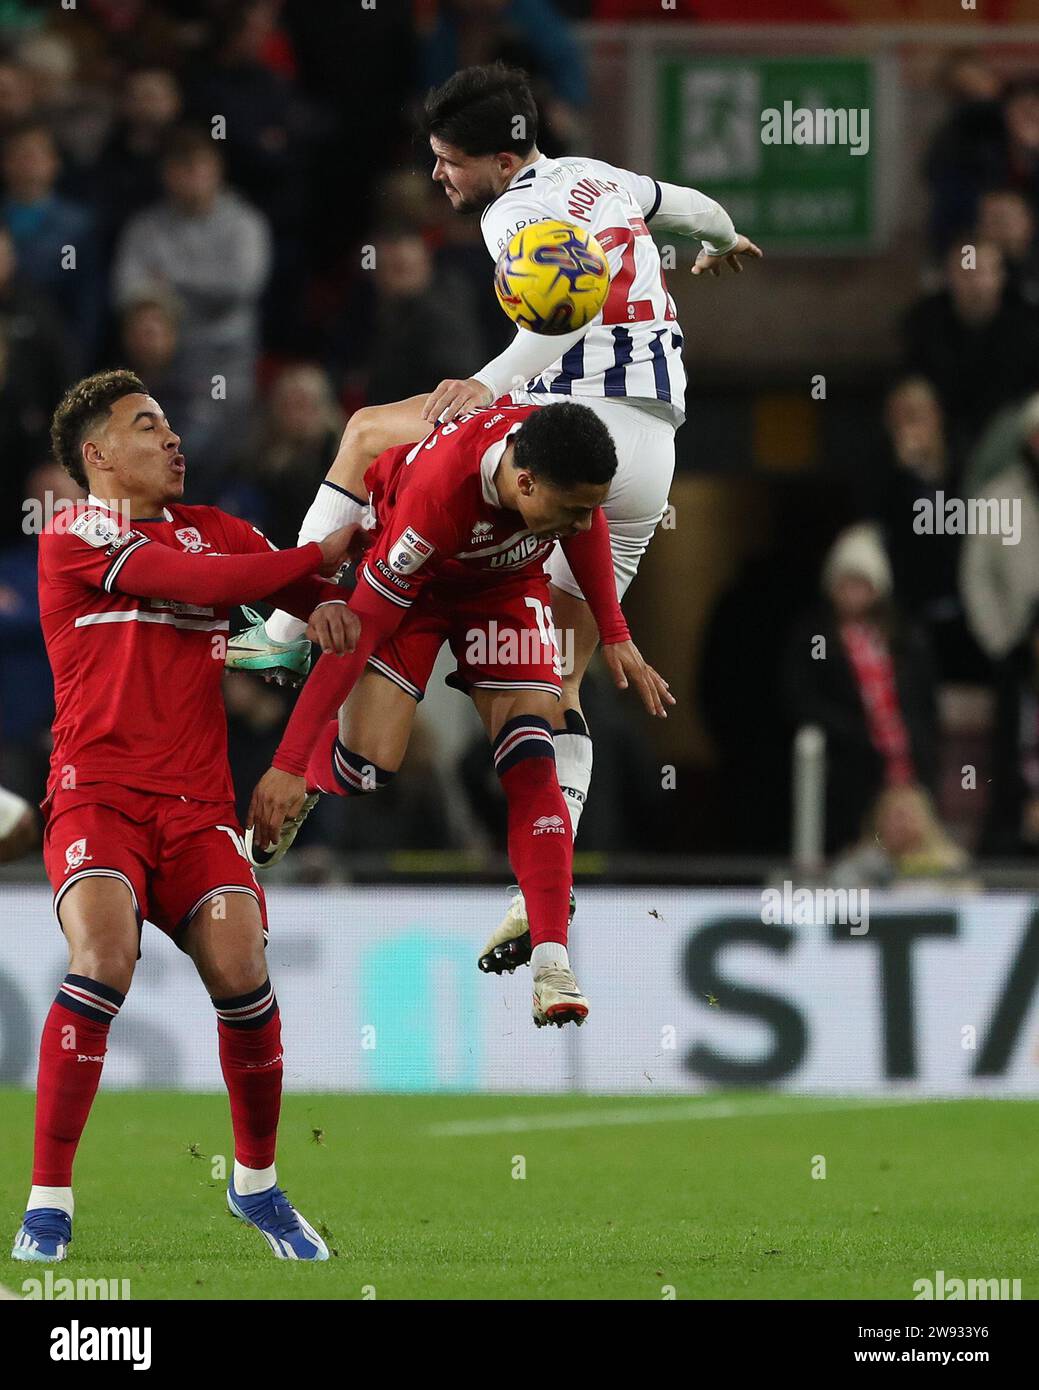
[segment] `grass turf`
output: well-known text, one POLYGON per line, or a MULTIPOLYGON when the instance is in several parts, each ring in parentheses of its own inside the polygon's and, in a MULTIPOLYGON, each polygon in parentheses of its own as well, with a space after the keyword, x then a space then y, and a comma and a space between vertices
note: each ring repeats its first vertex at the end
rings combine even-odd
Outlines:
MULTIPOLYGON (((223 1096, 101 1092, 77 1160, 75 1241, 55 1277, 129 1279, 133 1298, 624 1299, 698 1298, 911 1299, 913 1281, 942 1269, 948 1277, 1021 1278, 1024 1299, 1039 1292, 1039 1258, 1035 1241, 1038 1103, 983 1100, 840 1108, 833 1102, 784 1096, 675 1099, 442 1095, 289 1095, 284 1102, 278 1173, 293 1199, 338 1253, 325 1265, 300 1265, 274 1260, 260 1234, 229 1218, 211 1158, 229 1152, 229 1125, 223 1096), (471 1121, 489 1125, 548 1118, 549 1127, 459 1135, 438 1133, 435 1127, 471 1121), (811 1177, 819 1155, 826 1159, 825 1179, 811 1177), (732 1114, 716 1114, 726 1098, 732 1114)), ((25 1091, 0 1091, 0 1191, 8 1238, 17 1228, 29 1174, 33 1100, 25 1091)), ((2 1258, 0 1283, 15 1291, 46 1268, 2 1258)))

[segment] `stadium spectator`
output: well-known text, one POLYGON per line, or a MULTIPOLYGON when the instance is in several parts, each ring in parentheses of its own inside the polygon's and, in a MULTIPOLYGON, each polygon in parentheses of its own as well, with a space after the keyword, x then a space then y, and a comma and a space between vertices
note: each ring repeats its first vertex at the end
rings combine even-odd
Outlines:
POLYGON ((224 462, 222 456, 224 421, 219 402, 214 402, 206 381, 200 381, 182 347, 180 339, 180 306, 171 295, 156 294, 131 301, 121 315, 119 343, 111 365, 129 368, 148 384, 149 390, 161 401, 169 419, 180 436, 183 452, 203 481, 199 490, 212 492, 217 486, 217 475, 224 462))
POLYGON ((0 58, 0 139, 6 138, 9 133, 25 124, 33 116, 35 100, 33 84, 27 70, 12 57, 0 58))
POLYGON ((1022 194, 1034 211, 1039 212, 1039 77, 1026 77, 1009 84, 998 99, 991 98, 981 86, 982 100, 971 99, 956 106, 933 140, 925 162, 925 174, 932 190, 931 232, 934 245, 941 254, 952 244, 960 229, 975 222, 981 193, 996 188, 1013 188, 1022 194))
POLYGON ((903 320, 904 359, 907 371, 927 377, 934 385, 948 422, 953 444, 963 450, 971 445, 995 410, 1039 387, 1039 319, 1034 311, 1006 295, 1006 275, 1000 250, 991 243, 977 242, 974 266, 964 267, 961 246, 952 246, 945 259, 945 288, 916 302, 903 320))
POLYGON ((291 351, 299 341, 294 334, 300 316, 301 292, 307 269, 304 230, 308 204, 307 194, 309 155, 304 136, 313 121, 308 103, 287 74, 296 67, 287 35, 277 27, 280 0, 241 0, 229 7, 219 22, 211 51, 201 57, 195 75, 187 80, 188 109, 200 124, 207 124, 217 112, 227 122, 223 140, 228 180, 268 219, 273 235, 272 272, 264 303, 264 340, 270 348, 291 351))
POLYGON ((1008 658, 1027 637, 1039 597, 1039 567, 1036 563, 1036 544, 1039 537, 1039 395, 1035 395, 1017 413, 1015 431, 1008 437, 1000 424, 1000 437, 1006 450, 1002 466, 997 468, 977 494, 980 499, 997 505, 1012 518, 1019 511, 1018 542, 1011 542, 997 529, 977 530, 965 538, 959 574, 968 621, 978 644, 995 663, 1008 658))
POLYGON ((966 852, 951 839, 941 824, 929 795, 920 786, 888 786, 877 797, 866 818, 861 839, 837 858, 826 877, 829 885, 849 887, 888 887, 907 882, 959 888, 978 886, 962 878, 970 863, 966 852))
POLYGON ((501 61, 529 72, 539 110, 539 147, 550 156, 558 155, 578 139, 581 114, 589 101, 585 57, 570 27, 551 0, 442 0, 423 47, 423 75, 426 86, 438 86, 460 68, 501 61))
POLYGON ((374 262, 372 273, 360 277, 357 310, 349 315, 349 335, 346 347, 348 364, 365 372, 365 404, 380 404, 429 390, 447 375, 464 376, 476 370, 484 360, 484 343, 470 285, 459 276, 435 276, 433 256, 420 234, 406 227, 394 227, 378 232, 373 240, 374 262))
POLYGON ((104 86, 90 80, 87 73, 80 72, 77 51, 70 37, 51 29, 28 35, 17 47, 16 57, 33 87, 35 119, 45 123, 53 133, 67 166, 67 178, 74 179, 75 171, 88 169, 96 160, 111 122, 112 106, 110 94, 104 86))
POLYGON ((993 725, 990 797, 981 848, 985 854, 1039 856, 1039 608, 1033 611, 1026 635, 1001 665, 993 725))
POLYGON ((63 313, 73 336, 74 370, 92 361, 97 351, 103 306, 93 219, 86 208, 57 194, 61 162, 53 136, 45 124, 29 123, 9 133, 4 142, 2 161, 4 196, 0 206, 0 219, 8 228, 15 245, 20 273, 39 289, 48 293, 63 313))
POLYGON ((845 845, 857 835, 865 811, 884 786, 933 785, 936 769, 936 686, 929 645, 923 630, 900 614, 893 601, 891 568, 875 525, 859 524, 837 537, 823 571, 824 604, 797 622, 788 645, 783 671, 788 710, 795 726, 810 724, 823 728, 827 743, 826 841, 829 851, 845 845))
POLYGON ((253 426, 225 485, 232 500, 221 503, 254 520, 280 549, 295 546, 299 526, 338 449, 344 423, 326 374, 318 367, 308 364, 287 367, 276 378, 263 415, 253 426))
POLYGON ((3 749, 4 783, 33 802, 38 802, 46 782, 53 703, 52 679, 39 620, 37 560, 38 533, 32 527, 33 517, 53 515, 66 500, 82 498, 83 494, 61 467, 48 462, 33 470, 26 484, 26 510, 19 499, 18 520, 25 524, 16 540, 0 549, 0 640, 4 656, 0 666, 0 745, 3 749))
MULTIPOLYGON (((51 414, 67 383, 70 372, 71 347, 63 324, 52 303, 19 274, 14 242, 7 228, 0 224, 0 334, 6 347, 3 389, 5 405, 16 400, 28 445, 46 452, 47 431, 51 414)), ((11 464, 18 465, 5 448, 9 478, 11 464)))
POLYGON ((947 440, 942 409, 932 384, 924 377, 906 377, 895 385, 884 402, 885 447, 872 480, 876 493, 875 516, 882 526, 893 573, 894 589, 906 614, 926 627, 944 679, 987 679, 987 666, 967 628, 961 600, 958 569, 962 535, 933 526, 923 532, 918 524, 925 503, 932 515, 944 509, 947 500, 961 497, 963 461, 947 440))
POLYGON ((138 68, 126 74, 120 97, 119 119, 109 135, 94 174, 97 206, 106 252, 110 252, 118 231, 128 218, 159 199, 162 195, 161 164, 165 143, 181 114, 183 102, 177 78, 168 68, 138 68))
POLYGON ((121 311, 138 298, 173 292, 182 306, 181 347, 193 375, 196 399, 211 395, 213 427, 229 439, 244 427, 255 397, 259 331, 259 301, 269 274, 272 242, 265 218, 242 197, 224 185, 222 160, 217 144, 201 131, 183 127, 172 136, 161 168, 166 198, 131 219, 119 241, 113 273, 114 302, 121 311))
POLYGON ((977 235, 979 241, 997 246, 1003 255, 1008 290, 1033 307, 1039 304, 1039 246, 1036 235, 1036 212, 1020 192, 1013 189, 995 189, 983 194, 979 201, 977 235))

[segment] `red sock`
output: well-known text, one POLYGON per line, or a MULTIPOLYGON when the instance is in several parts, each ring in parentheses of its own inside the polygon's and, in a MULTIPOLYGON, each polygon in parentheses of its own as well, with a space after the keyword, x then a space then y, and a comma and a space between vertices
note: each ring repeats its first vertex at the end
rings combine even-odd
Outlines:
POLYGON ((331 720, 323 728, 306 769, 306 781, 308 789, 344 796, 365 794, 388 785, 394 775, 348 749, 338 738, 338 720, 331 720))
POLYGON ((124 1001, 124 995, 106 984, 71 973, 64 980, 48 1013, 40 1043, 35 1124, 33 1186, 71 1187, 73 1162, 101 1077, 110 1024, 124 1001))
POLYGON ((526 904, 532 947, 544 942, 567 943, 570 890, 572 882, 572 839, 569 816, 557 777, 551 726, 546 720, 533 716, 517 716, 505 724, 494 743, 494 763, 508 801, 508 853, 526 904))
POLYGON ((217 1011, 220 1062, 229 1097, 236 1158, 243 1166, 265 1169, 274 1163, 281 1098, 283 1070, 279 1011, 271 984, 268 979, 262 986, 246 995, 212 1001, 217 1011))
POLYGON ((327 722, 320 734, 312 752, 306 771, 305 778, 308 791, 336 792, 338 788, 333 774, 332 755, 333 748, 338 738, 338 718, 327 722))

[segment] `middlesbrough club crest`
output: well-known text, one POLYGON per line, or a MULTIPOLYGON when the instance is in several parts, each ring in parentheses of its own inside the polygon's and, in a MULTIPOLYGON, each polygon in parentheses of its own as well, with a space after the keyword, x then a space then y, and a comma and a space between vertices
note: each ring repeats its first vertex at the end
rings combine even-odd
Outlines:
POLYGON ((206 549, 211 548, 209 544, 202 539, 196 527, 184 527, 176 530, 174 534, 187 553, 199 553, 206 549))
POLYGON ((86 853, 87 842, 85 837, 72 842, 65 851, 66 867, 66 873, 78 869, 84 862, 92 860, 92 856, 86 853))

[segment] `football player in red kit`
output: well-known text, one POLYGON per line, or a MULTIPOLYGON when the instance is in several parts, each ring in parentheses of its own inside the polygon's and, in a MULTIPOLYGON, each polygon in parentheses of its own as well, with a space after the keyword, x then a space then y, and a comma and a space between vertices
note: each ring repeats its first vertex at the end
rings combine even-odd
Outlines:
POLYGON ((360 637, 352 655, 323 657, 303 690, 272 765, 253 793, 246 841, 257 864, 264 846, 280 858, 320 791, 355 796, 385 785, 402 763, 414 715, 442 644, 448 641, 459 667, 448 681, 470 695, 492 741, 495 766, 508 802, 508 852, 529 912, 535 1024, 583 1022, 589 1007, 573 976, 567 951, 572 855, 568 814, 556 774, 551 715, 563 687, 544 562, 558 538, 597 622, 605 661, 619 686, 635 683, 649 712, 662 717, 672 698, 660 676, 645 664, 632 642, 618 603, 607 528, 601 509, 617 464, 608 427, 586 406, 564 402, 550 409, 500 404, 444 425, 419 444, 399 446, 382 454, 364 476, 377 522, 373 542, 360 566, 351 606, 361 619, 360 637), (357 682, 359 687, 337 720, 337 712, 357 682))
POLYGON ((289 1203, 277 1183, 274 1162, 282 1079, 279 1012, 265 962, 265 910, 235 815, 221 687, 229 608, 244 601, 269 598, 308 620, 310 633, 328 653, 352 650, 360 626, 336 586, 327 582, 345 556, 349 533, 341 530, 325 542, 278 553, 252 526, 215 508, 182 506, 185 466, 178 437, 139 378, 120 370, 91 376, 70 389, 55 412, 51 434, 56 458, 91 496, 57 517, 39 541, 40 616, 56 689, 53 749, 45 809, 44 857, 70 965, 46 1020, 40 1048, 32 1189, 12 1257, 32 1261, 64 1259, 71 1236, 73 1159, 100 1080, 110 1026, 123 1004, 139 953, 142 920, 151 920, 191 957, 215 1005, 220 1062, 229 1093, 236 1156, 226 1198, 233 1214, 258 1227, 280 1259, 328 1259, 326 1243, 289 1203))

